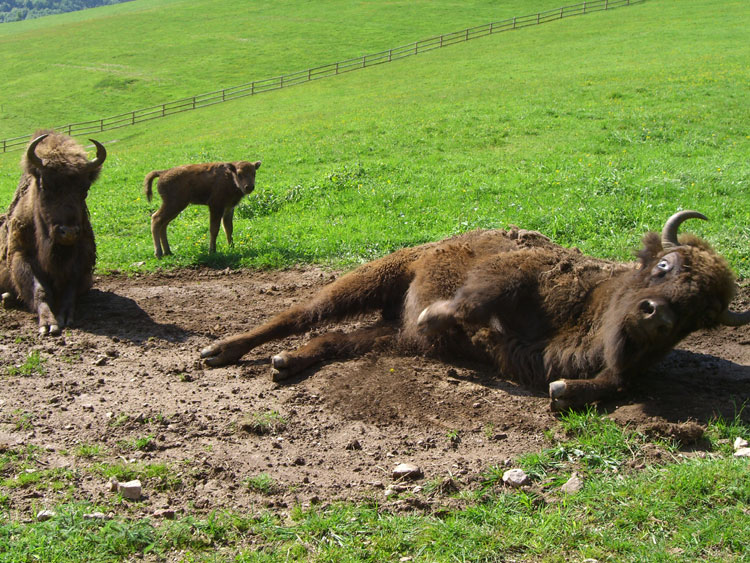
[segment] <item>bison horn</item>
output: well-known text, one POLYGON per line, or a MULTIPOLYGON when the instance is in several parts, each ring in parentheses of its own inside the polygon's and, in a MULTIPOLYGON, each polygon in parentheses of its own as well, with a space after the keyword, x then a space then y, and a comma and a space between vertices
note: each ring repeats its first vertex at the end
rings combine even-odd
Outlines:
POLYGON ((746 311, 741 313, 737 312, 731 311, 727 309, 722 314, 719 319, 719 323, 729 326, 742 326, 746 324, 750 323, 750 311, 746 311))
POLYGON ((661 237, 662 245, 665 249, 679 245, 677 237, 677 233, 680 225, 687 219, 696 218, 704 220, 709 220, 701 212, 686 210, 675 213, 668 219, 663 228, 661 237))
POLYGON ((35 154, 35 150, 38 144, 42 142, 50 134, 42 134, 34 139, 29 145, 27 149, 26 156, 27 160, 37 168, 44 168, 44 164, 41 158, 35 154))
POLYGON ((106 159, 107 153, 105 148, 102 144, 97 141, 93 139, 88 139, 96 146, 97 152, 96 157, 88 163, 88 168, 97 168, 101 166, 106 159))

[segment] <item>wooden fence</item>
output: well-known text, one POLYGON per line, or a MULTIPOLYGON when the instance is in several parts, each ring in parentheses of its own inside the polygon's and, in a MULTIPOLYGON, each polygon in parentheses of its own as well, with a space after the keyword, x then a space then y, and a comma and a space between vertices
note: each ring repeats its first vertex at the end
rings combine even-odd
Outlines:
MULTIPOLYGON (((570 17, 642 3, 647 0, 590 0, 577 4, 519 17, 515 17, 425 39, 406 45, 383 51, 271 78, 256 81, 128 112, 110 117, 58 126, 55 130, 72 135, 85 135, 133 125, 179 113, 320 79, 389 62, 500 32, 509 31, 570 17)), ((29 134, 0 141, 3 153, 25 147, 29 140, 29 134)))

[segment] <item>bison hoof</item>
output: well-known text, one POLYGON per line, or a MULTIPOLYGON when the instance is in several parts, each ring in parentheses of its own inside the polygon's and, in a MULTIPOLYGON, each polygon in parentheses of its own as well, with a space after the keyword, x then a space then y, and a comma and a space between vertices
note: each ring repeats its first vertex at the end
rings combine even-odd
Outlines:
POLYGON ((201 350, 200 357, 204 360, 205 364, 211 367, 219 367, 231 363, 224 358, 221 350, 218 346, 212 345, 201 350))
POLYGON ((426 308, 421 312, 417 320, 417 326, 420 331, 425 334, 435 334, 444 330, 454 323, 454 312, 449 301, 437 301, 426 308))
POLYGON ((41 325, 39 328, 39 336, 43 337, 48 335, 55 336, 61 334, 61 330, 59 326, 55 324, 49 325, 41 325))
POLYGON ((1 301, 3 307, 7 307, 10 303, 12 299, 12 297, 11 293, 7 292, 3 293, 2 292, 1 301))
POLYGON ((289 355, 285 352, 281 353, 276 355, 271 358, 271 362, 272 366, 270 376, 271 381, 276 382, 282 381, 293 375, 289 367, 290 361, 289 355))
POLYGON ((564 380, 558 380, 553 382, 549 386, 549 395, 552 400, 562 398, 566 394, 567 386, 564 380))

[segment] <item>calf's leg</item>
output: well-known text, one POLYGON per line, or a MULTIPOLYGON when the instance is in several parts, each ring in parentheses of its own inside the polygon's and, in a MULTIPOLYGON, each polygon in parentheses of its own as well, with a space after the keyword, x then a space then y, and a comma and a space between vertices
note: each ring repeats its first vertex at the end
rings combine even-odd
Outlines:
POLYGON ((234 207, 230 207, 225 210, 224 211, 222 219, 224 229, 228 244, 230 247, 233 246, 233 221, 234 207))
POLYGON ((221 224, 221 220, 223 215, 223 208, 219 207, 209 207, 210 215, 210 234, 209 253, 216 253, 216 241, 221 224))
POLYGON ((174 204, 170 200, 168 195, 165 200, 166 189, 164 192, 160 191, 162 198, 162 206, 152 215, 151 222, 151 228, 155 249, 155 257, 160 258, 164 255, 170 255, 172 254, 167 237, 167 225, 174 219, 187 207, 188 202, 174 204))

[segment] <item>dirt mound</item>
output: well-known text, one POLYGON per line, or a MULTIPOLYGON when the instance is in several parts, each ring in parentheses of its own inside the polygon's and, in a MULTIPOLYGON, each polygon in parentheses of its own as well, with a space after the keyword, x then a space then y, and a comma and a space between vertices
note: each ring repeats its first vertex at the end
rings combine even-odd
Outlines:
MULTIPOLYGON (((61 488, 29 485, 5 488, 6 502, 12 513, 28 516, 30 511, 75 498, 111 504, 116 497, 106 486, 111 469, 142 477, 145 499, 136 503, 122 501, 121 510, 136 515, 162 510, 251 510, 263 505, 283 510, 295 504, 369 498, 384 500, 383 490, 392 484, 391 470, 402 461, 417 464, 423 471, 422 487, 449 481, 463 487, 480 479, 481 472, 510 458, 547 447, 543 432, 556 424, 545 397, 497 378, 488 367, 464 363, 450 365, 421 357, 376 353, 354 361, 330 363, 282 385, 270 382, 268 358, 280 350, 301 345, 306 335, 258 347, 237 366, 205 370, 198 360, 198 351, 213 340, 253 326, 292 304, 305 299, 330 280, 331 274, 315 269, 274 272, 194 270, 131 277, 103 276, 80 305, 78 322, 60 338, 37 339, 35 317, 21 310, 0 310, 0 355, 5 385, 0 404, 0 449, 21 454, 2 477, 12 479, 24 470, 23 459, 38 471, 58 470, 61 488), (28 361, 29 354, 39 355, 38 365, 28 361)), ((750 327, 700 332, 642 377, 626 397, 605 406, 616 421, 668 435, 700 437, 700 425, 717 414, 732 418, 750 394, 750 327)), ((348 330, 368 319, 334 328, 348 330)), ((747 304, 748 291, 743 289, 740 301, 747 304)))

